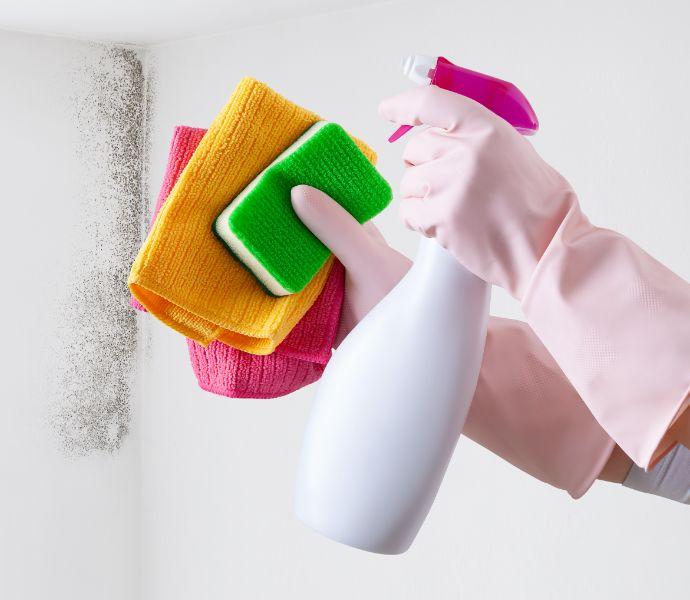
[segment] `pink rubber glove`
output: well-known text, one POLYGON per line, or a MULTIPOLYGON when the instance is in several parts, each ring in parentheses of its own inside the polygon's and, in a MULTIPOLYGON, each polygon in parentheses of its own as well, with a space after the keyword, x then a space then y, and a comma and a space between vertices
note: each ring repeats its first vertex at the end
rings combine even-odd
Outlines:
POLYGON ((392 289, 410 268, 411 260, 390 247, 373 223, 360 224, 343 208, 323 192, 304 184, 292 189, 292 204, 297 214, 305 224, 333 253, 345 268, 345 295, 341 311, 340 324, 334 347, 338 345, 357 323, 392 289))
MULTIPOLYGON (((492 318, 489 323, 487 342, 478 385, 463 433, 522 470, 553 486, 566 490, 574 497, 580 497, 597 477, 612 451, 614 443, 598 424, 541 343, 526 324, 505 319, 492 318)), ((293 187, 292 202, 299 217, 333 252, 346 268, 346 287, 340 340, 388 293, 409 269, 411 261, 390 247, 372 224, 360 225, 347 212, 324 193, 307 186, 293 187)))
POLYGON ((527 320, 606 431, 640 467, 648 467, 676 442, 665 434, 687 405, 690 394, 690 285, 620 234, 593 226, 581 212, 575 193, 565 179, 541 159, 528 141, 503 120, 474 101, 434 86, 413 89, 381 103, 380 114, 396 123, 432 126, 410 140, 403 154, 407 168, 401 184, 402 216, 407 226, 434 237, 474 274, 503 287, 521 301, 527 320))

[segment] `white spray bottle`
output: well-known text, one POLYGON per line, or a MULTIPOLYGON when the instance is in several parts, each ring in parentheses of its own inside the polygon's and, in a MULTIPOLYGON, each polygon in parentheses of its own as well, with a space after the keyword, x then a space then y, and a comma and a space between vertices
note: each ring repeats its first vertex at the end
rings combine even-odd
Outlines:
MULTIPOLYGON (((432 239, 422 238, 413 266, 392 291, 354 328, 335 352, 320 381, 304 439, 296 486, 295 507, 297 516, 307 525, 331 539, 365 550, 387 554, 403 553, 410 546, 432 505, 465 421, 475 389, 483 354, 490 301, 490 286, 469 272, 432 239)), ((406 60, 406 73, 419 77, 419 70, 436 58, 416 57, 406 60)), ((472 76, 498 81, 468 70, 472 76)), ((429 82, 433 83, 433 71, 428 69, 429 82)))

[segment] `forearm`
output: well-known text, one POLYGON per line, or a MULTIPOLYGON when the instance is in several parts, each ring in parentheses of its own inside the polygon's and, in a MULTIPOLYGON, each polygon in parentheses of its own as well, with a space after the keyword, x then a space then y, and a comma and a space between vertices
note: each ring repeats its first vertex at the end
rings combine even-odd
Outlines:
POLYGON ((620 447, 616 445, 614 448, 608 461, 596 479, 616 483, 622 483, 628 474, 633 464, 632 460, 626 455, 620 447))
POLYGON ((649 467, 678 441, 688 439, 687 416, 683 414, 690 388, 690 285, 620 234, 594 227, 580 214, 574 212, 566 217, 536 269, 522 304, 528 321, 604 429, 640 467, 649 467))
POLYGON ((597 422, 563 373, 529 326, 524 322, 498 318, 490 318, 485 350, 477 388, 464 430, 467 436, 525 472, 553 486, 566 490, 574 497, 580 497, 598 477, 608 462, 615 444, 597 422))

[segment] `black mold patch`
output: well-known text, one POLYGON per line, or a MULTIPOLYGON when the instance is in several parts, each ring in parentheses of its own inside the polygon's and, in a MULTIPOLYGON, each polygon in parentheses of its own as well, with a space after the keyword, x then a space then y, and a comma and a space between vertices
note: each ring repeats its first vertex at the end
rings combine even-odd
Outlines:
POLYGON ((82 456, 94 453, 112 453, 119 449, 129 432, 132 415, 131 407, 139 342, 136 312, 129 305, 129 293, 126 282, 130 267, 144 236, 150 112, 153 101, 149 74, 141 51, 124 48, 91 45, 72 75, 74 94, 71 99, 75 127, 79 136, 78 158, 81 166, 82 194, 80 201, 80 221, 75 236, 74 262, 70 269, 72 280, 64 283, 69 291, 59 307, 59 338, 55 360, 58 365, 50 421, 64 451, 70 455, 82 456))

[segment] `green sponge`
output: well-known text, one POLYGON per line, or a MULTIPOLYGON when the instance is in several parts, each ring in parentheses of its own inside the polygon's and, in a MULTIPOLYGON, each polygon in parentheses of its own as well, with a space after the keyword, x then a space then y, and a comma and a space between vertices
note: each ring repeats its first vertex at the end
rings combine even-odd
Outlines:
POLYGON ((294 143, 283 152, 238 195, 215 220, 213 227, 215 234, 257 279, 272 296, 283 296, 301 291, 325 263, 331 253, 309 230, 300 220, 292 208, 290 197, 293 186, 304 184, 320 189, 340 204, 362 224, 383 210, 391 201, 392 193, 389 185, 359 149, 347 133, 338 124, 321 121, 312 126, 294 143))

